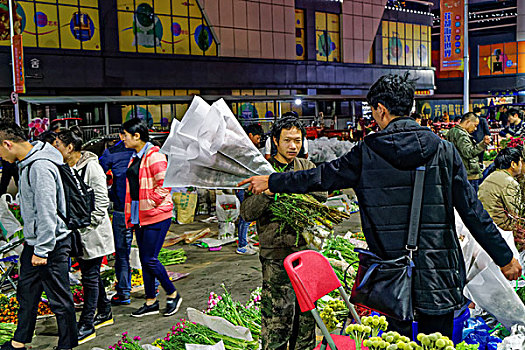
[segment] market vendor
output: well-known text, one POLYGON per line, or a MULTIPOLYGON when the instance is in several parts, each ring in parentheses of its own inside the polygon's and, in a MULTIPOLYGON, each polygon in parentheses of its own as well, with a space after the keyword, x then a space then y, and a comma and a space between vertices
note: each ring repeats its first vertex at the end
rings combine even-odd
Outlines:
MULTIPOLYGON (((281 223, 275 221, 269 208, 275 196, 265 193, 254 196, 247 197, 241 205, 241 217, 247 221, 256 221, 260 242, 260 259, 262 266, 263 281, 262 294, 262 330, 261 334, 263 350, 270 349, 283 349, 310 350, 315 347, 315 321, 310 313, 301 313, 290 281, 284 267, 284 260, 289 254, 306 248, 306 243, 303 237, 299 237, 298 245, 296 245, 297 236, 295 232, 280 229, 281 223)), ((272 137, 277 149, 277 153, 269 161, 278 172, 288 172, 315 168, 313 163, 305 159, 297 157, 307 132, 299 119, 293 115, 279 119, 272 127, 272 137)), ((311 193, 318 200, 324 202, 328 196, 326 192, 311 193)))
MULTIPOLYGON (((420 333, 429 334, 438 331, 447 336, 452 337, 454 311, 464 305, 463 288, 465 284, 465 267, 455 231, 453 208, 457 210, 469 230, 510 281, 522 276, 522 268, 479 200, 467 180, 467 175, 459 154, 452 144, 442 140, 428 128, 422 127, 408 117, 414 101, 415 83, 407 75, 385 75, 373 84, 367 96, 374 118, 382 130, 367 137, 344 156, 313 169, 290 173, 276 173, 269 176, 256 176, 241 182, 241 186, 248 183, 251 191, 255 193, 304 193, 314 191, 331 191, 341 188, 354 188, 359 202, 362 228, 370 250, 385 260, 405 256, 413 186, 416 168, 426 164, 425 182, 421 214, 418 250, 414 253, 415 273, 412 292, 413 304, 420 333)), ((412 323, 390 320, 389 329, 412 337, 412 323)))

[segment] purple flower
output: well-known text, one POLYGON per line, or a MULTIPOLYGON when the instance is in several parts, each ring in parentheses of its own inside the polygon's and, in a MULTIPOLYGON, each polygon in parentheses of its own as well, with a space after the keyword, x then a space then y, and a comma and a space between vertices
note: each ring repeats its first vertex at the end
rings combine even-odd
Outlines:
POLYGON ((135 336, 133 339, 136 341, 140 341, 141 340, 140 336, 135 336))

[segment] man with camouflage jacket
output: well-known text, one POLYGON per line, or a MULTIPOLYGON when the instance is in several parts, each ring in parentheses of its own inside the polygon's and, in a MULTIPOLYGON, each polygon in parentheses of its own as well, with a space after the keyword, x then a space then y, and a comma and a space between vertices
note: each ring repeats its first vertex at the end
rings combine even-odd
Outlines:
MULTIPOLYGON (((296 234, 286 230, 279 232, 280 223, 274 221, 269 207, 275 197, 267 192, 259 195, 248 197, 241 205, 241 215, 245 221, 256 221, 261 246, 260 255, 263 276, 262 299, 262 330, 261 334, 263 350, 287 350, 312 350, 315 346, 315 321, 310 313, 301 313, 290 281, 283 265, 284 259, 290 254, 307 248, 303 237, 299 237, 299 242, 296 247, 296 234)), ((269 160, 278 172, 284 172, 310 169, 316 166, 306 159, 296 158, 302 146, 302 141, 306 135, 304 127, 297 117, 285 117, 276 122, 272 130, 272 136, 277 148, 277 154, 269 160)), ((326 192, 311 193, 318 200, 325 201, 327 197, 326 192)))
POLYGON ((473 186, 476 192, 478 192, 480 180, 482 176, 482 169, 478 159, 478 156, 484 152, 491 140, 490 136, 485 136, 481 142, 476 143, 471 133, 475 131, 479 123, 479 118, 474 113, 470 112, 465 114, 464 114, 459 125, 457 125, 449 131, 446 136, 447 141, 451 142, 455 146, 459 153, 466 169, 468 182, 473 186))

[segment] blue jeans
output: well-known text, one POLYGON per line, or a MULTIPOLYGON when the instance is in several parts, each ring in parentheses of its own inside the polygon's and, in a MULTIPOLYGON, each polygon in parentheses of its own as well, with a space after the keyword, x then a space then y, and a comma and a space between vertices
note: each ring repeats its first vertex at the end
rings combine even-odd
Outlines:
MULTIPOLYGON (((243 248, 247 246, 248 245, 247 234, 250 223, 246 222, 242 217, 239 217, 238 230, 238 248, 243 248)), ((245 190, 237 190, 236 194, 241 204, 243 202, 246 195, 245 190)))
POLYGON ((113 221, 112 225, 113 229, 115 248, 116 252, 115 257, 115 269, 117 281, 117 285, 116 288, 117 294, 129 298, 131 290, 131 277, 130 254, 133 235, 132 231, 126 229, 124 212, 113 211, 113 221))
POLYGON ((155 277, 158 280, 168 295, 173 294, 176 290, 173 284, 170 280, 165 268, 158 259, 158 255, 162 246, 171 223, 171 218, 154 224, 142 226, 135 226, 135 231, 142 268, 145 292, 147 299, 154 299, 156 295, 155 277))

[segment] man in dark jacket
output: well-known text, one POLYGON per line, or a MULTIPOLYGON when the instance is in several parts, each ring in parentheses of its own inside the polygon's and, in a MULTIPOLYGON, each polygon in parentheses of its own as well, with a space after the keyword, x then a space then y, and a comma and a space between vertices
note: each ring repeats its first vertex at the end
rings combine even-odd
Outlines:
MULTIPOLYGON (((363 231, 370 250, 385 260, 406 255, 407 233, 416 167, 426 165, 425 183, 420 222, 418 249, 414 254, 415 272, 413 288, 413 298, 419 332, 428 333, 438 331, 450 337, 452 333, 454 312, 465 303, 462 292, 465 284, 465 267, 459 242, 455 232, 454 213, 455 208, 474 237, 487 252, 508 279, 515 279, 521 276, 521 267, 478 199, 472 187, 468 184, 466 172, 459 155, 452 144, 442 140, 429 129, 420 126, 407 116, 413 104, 415 86, 406 76, 388 75, 380 78, 370 89, 367 98, 372 108, 373 116, 382 130, 367 137, 348 153, 340 158, 308 171, 253 177, 238 184, 250 183, 250 190, 255 193, 266 191, 273 193, 293 192, 297 193, 353 187, 359 200, 363 231)), ((411 323, 392 321, 389 329, 397 330, 411 336, 411 323)))
MULTIPOLYGON (((473 113, 478 117, 479 121, 479 123, 476 129, 472 134, 472 136, 477 143, 479 143, 483 141, 485 137, 486 136, 491 137, 491 135, 488 123, 487 118, 481 115, 481 110, 478 106, 473 109, 473 113)), ((478 156, 480 164, 484 163, 483 162, 483 157, 484 153, 483 153, 478 156)))
POLYGON ((514 108, 509 110, 508 114, 508 118, 509 124, 505 129, 500 132, 500 136, 507 137, 507 138, 514 137, 520 137, 525 136, 525 124, 521 117, 522 112, 514 108))
MULTIPOLYGON (((105 150, 99 161, 105 172, 111 170, 113 175, 113 183, 109 194, 113 204, 113 222, 112 222, 116 254, 115 269, 117 281, 116 289, 117 293, 112 299, 112 304, 117 305, 130 304, 131 280, 131 269, 129 259, 133 235, 132 232, 126 229, 124 213, 124 207, 126 192, 126 173, 133 151, 125 147, 123 142, 119 141, 117 144, 105 150)), ((97 317, 94 322, 97 323, 97 317)))
MULTIPOLYGON (((256 221, 260 242, 260 258, 262 266, 263 281, 262 294, 262 328, 261 337, 263 350, 273 349, 280 350, 292 349, 299 350, 309 350, 315 348, 315 321, 310 313, 301 313, 297 303, 295 294, 284 267, 284 258, 292 253, 306 248, 306 243, 303 237, 299 237, 298 244, 296 234, 285 229, 280 231, 280 222, 275 221, 269 209, 275 196, 264 193, 258 195, 247 197, 241 205, 241 215, 245 221, 256 221)), ((277 154, 268 160, 278 172, 285 172, 309 169, 316 167, 313 163, 305 159, 298 157, 306 131, 304 127, 297 117, 291 116, 277 120, 272 129, 272 137, 277 147, 277 154)), ((325 201, 327 197, 326 191, 311 194, 321 201, 325 201)))

